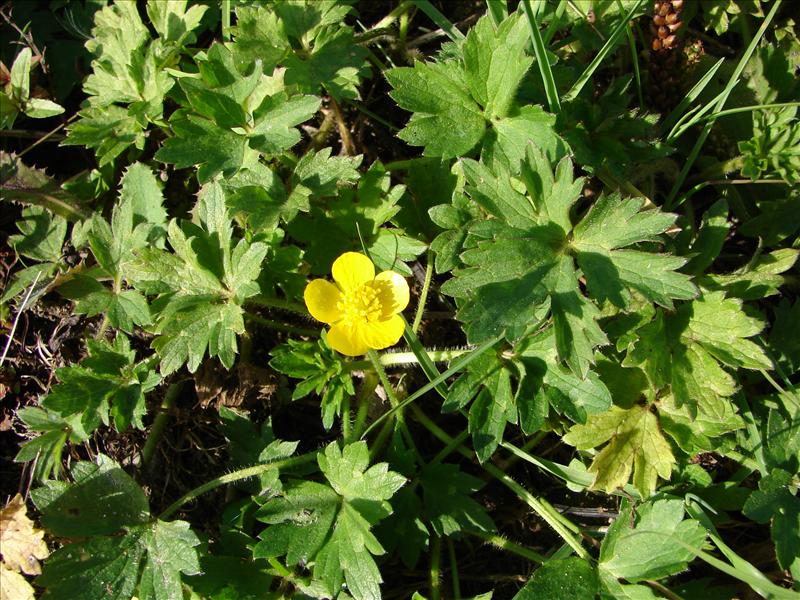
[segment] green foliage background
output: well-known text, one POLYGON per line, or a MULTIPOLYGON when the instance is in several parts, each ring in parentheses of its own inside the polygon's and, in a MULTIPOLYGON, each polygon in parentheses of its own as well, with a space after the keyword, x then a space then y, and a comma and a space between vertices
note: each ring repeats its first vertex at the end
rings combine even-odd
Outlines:
POLYGON ((12 216, 0 313, 6 333, 2 387, 17 433, 9 456, 34 483, 30 495, 53 550, 33 584, 47 599, 466 598, 588 598, 797 597, 800 590, 800 440, 798 258, 800 143, 798 71, 800 47, 788 2, 745 0, 646 3, 640 0, 552 2, 295 0, 198 2, 63 0, 44 12, 34 2, 4 19, 22 44, 3 54, 0 127, 8 143, 0 155, 3 201, 12 216), (414 293, 402 347, 351 360, 334 352, 301 302, 309 278, 328 276, 333 259, 349 249, 366 253, 377 266, 408 276, 414 293), (53 314, 67 307, 73 351, 47 364, 26 357, 20 318, 53 314), (668 13, 681 38, 669 55, 651 50, 652 25, 668 13), (80 91, 66 80, 74 75, 55 52, 86 64, 80 91), (68 163, 41 151, 56 140, 68 163), (169 452, 190 438, 188 459, 169 452), (481 576, 502 572, 501 584, 481 576))

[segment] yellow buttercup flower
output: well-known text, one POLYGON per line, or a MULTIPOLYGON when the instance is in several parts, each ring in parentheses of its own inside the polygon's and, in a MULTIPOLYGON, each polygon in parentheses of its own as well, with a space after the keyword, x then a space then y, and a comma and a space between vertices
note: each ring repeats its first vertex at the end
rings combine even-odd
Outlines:
POLYGON ((331 326, 327 336, 328 344, 335 350, 347 356, 357 356, 365 354, 369 349, 382 349, 396 344, 404 332, 404 320, 398 315, 409 303, 409 290, 406 280, 398 273, 391 271, 383 271, 376 276, 373 263, 365 255, 355 252, 346 252, 337 258, 332 267, 332 274, 335 284, 322 279, 313 280, 305 288, 304 299, 309 312, 314 318, 331 326))

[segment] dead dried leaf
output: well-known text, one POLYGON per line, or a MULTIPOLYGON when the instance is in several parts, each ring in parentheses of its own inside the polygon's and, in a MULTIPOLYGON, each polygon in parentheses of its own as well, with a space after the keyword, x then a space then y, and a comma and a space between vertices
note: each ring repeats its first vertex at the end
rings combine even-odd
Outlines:
POLYGON ((4 563, 0 563, 0 600, 34 600, 35 596, 34 589, 22 575, 7 568, 4 563))
POLYGON ((20 571, 29 575, 37 575, 41 573, 39 560, 47 557, 49 553, 44 538, 44 531, 35 528, 32 520, 27 517, 25 502, 18 493, 0 513, 0 552, 4 565, 13 571, 20 571))

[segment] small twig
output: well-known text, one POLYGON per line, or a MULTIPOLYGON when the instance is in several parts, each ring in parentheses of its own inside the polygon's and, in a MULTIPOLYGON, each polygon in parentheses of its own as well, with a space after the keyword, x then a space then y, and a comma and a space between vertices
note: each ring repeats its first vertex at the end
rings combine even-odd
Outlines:
POLYGON ((0 367, 5 362, 9 349, 21 315, 27 306, 28 301, 34 290, 42 271, 39 271, 30 286, 13 322, 11 330, 9 331, 7 341, 2 356, 0 356, 0 367))
POLYGON ((47 75, 48 71, 44 58, 44 54, 39 50, 30 33, 19 28, 11 19, 11 10, 14 5, 9 4, 9 10, 7 15, 5 9, 0 9, 0 15, 6 22, 10 26, 18 33, 33 52, 38 59, 43 72, 47 75))
POLYGON ((350 156, 355 155, 355 148, 352 137, 339 105, 335 98, 331 97, 330 100, 330 105, 335 117, 342 144, 342 148, 345 155, 350 156))
MULTIPOLYGON (((0 131, 0 137, 4 137, 26 139, 34 139, 38 140, 42 138, 41 132, 16 129, 10 129, 6 130, 0 131)), ((63 135, 52 135, 53 132, 46 134, 51 142, 60 142, 67 137, 63 135)), ((59 128, 64 127, 61 124, 59 128)))
POLYGON ((65 127, 77 118, 78 118, 78 114, 76 113, 67 120, 55 128, 38 139, 29 146, 20 152, 17 156, 18 159, 40 144, 52 138, 52 142, 60 141, 67 138, 66 136, 60 135, 54 135, 60 130, 65 127))

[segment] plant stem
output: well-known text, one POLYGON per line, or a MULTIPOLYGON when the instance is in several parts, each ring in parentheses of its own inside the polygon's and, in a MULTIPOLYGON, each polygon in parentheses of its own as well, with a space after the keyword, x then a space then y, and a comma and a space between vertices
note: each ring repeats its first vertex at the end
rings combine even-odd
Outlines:
POLYGON ((379 29, 387 27, 393 23, 399 17, 407 13, 414 5, 413 0, 405 0, 401 3, 370 29, 379 29))
POLYGON ((269 563, 280 577, 284 579, 292 579, 293 577, 291 572, 282 564, 275 557, 271 557, 267 559, 269 563))
POLYGON ((318 337, 320 336, 320 331, 315 329, 299 327, 283 323, 263 317, 255 313, 245 312, 245 318, 261 325, 277 330, 300 335, 318 337))
POLYGON ((368 355, 379 378, 381 383, 385 390, 391 406, 396 416, 398 426, 406 442, 414 452, 418 462, 420 465, 425 464, 421 456, 406 425, 402 410, 393 387, 390 382, 375 350, 370 349, 368 355))
POLYGON ((170 411, 174 405, 183 387, 184 381, 178 381, 169 385, 166 392, 158 413, 149 432, 141 454, 141 462, 143 470, 149 468, 170 416, 170 411))
POLYGON ((440 568, 441 546, 441 538, 437 535, 433 535, 431 541, 430 585, 431 600, 440 600, 440 568))
POLYGON ((467 530, 468 533, 480 538, 494 546, 505 551, 510 552, 535 563, 543 563, 547 561, 547 557, 532 550, 528 549, 505 538, 500 535, 476 530, 467 530))
POLYGON ((231 10, 231 0, 222 0, 221 6, 222 26, 222 37, 224 41, 230 41, 231 16, 230 14, 231 10))
POLYGON ((331 97, 330 100, 330 106, 333 111, 340 136, 344 155, 351 156, 355 154, 355 146, 346 121, 339 105, 335 98, 331 97))
MULTIPOLYGON (((588 553, 582 546, 579 540, 572 534, 579 531, 578 527, 567 520, 544 501, 534 496, 518 483, 491 463, 487 462, 481 465, 483 469, 514 492, 517 496, 529 506, 562 537, 569 546, 582 558, 588 558, 588 553)), ((418 406, 412 404, 411 409, 417 419, 432 434, 446 444, 450 444, 453 438, 436 425, 418 406)), ((464 446, 460 446, 457 451, 467 458, 472 459, 474 454, 464 446)))
POLYGON ((351 437, 351 411, 350 398, 349 394, 344 394, 344 397, 342 401, 342 413, 341 417, 342 427, 342 437, 346 445, 351 437))
POLYGON ((434 258, 432 250, 429 247, 427 254, 427 260, 425 276, 423 286, 420 294, 415 316, 411 328, 415 335, 419 328, 426 303, 432 278, 434 258))
POLYGON ((221 476, 191 490, 168 507, 158 516, 159 520, 164 520, 178 510, 183 505, 220 486, 254 477, 271 470, 291 467, 315 461, 318 453, 314 451, 295 457, 241 469, 221 476))
MULTIPOLYGON (((390 352, 380 354, 378 360, 383 367, 388 367, 406 365, 414 365, 419 364, 418 357, 412 352, 390 352)), ((441 350, 428 350, 426 351, 430 359, 434 362, 449 362, 458 357, 473 352, 473 348, 467 349, 441 350)), ((369 361, 353 361, 346 364, 349 371, 363 370, 368 368, 373 364, 369 361)))
POLYGON ((358 404, 358 409, 351 439, 344 441, 350 443, 359 439, 362 435, 368 414, 371 398, 374 393, 378 383, 378 379, 377 374, 370 370, 365 372, 365 375, 357 398, 358 404))
POLYGON ((458 571, 458 567, 454 544, 451 537, 446 538, 451 573, 453 598, 456 600, 461 600, 460 581, 458 571))
POLYGON ((308 312, 303 305, 288 300, 271 297, 262 294, 258 294, 247 299, 247 303, 270 308, 275 308, 297 313, 306 316, 308 312))

